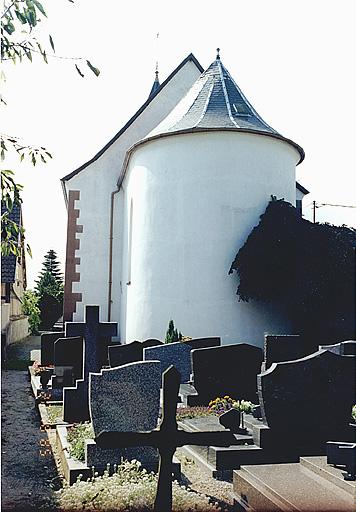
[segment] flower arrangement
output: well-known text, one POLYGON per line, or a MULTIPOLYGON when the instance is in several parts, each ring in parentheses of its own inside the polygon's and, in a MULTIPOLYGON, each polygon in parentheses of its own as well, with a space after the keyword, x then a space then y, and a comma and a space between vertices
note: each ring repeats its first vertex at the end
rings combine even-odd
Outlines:
POLYGON ((233 408, 238 410, 243 413, 251 413, 252 408, 254 404, 252 402, 241 399, 242 400, 236 400, 227 395, 223 397, 219 397, 209 402, 209 408, 211 412, 219 416, 224 413, 233 408))
POLYGON ((35 376, 40 376, 43 372, 54 369, 54 365, 42 365, 38 362, 40 361, 34 361, 33 366, 32 364, 32 369, 35 376))
POLYGON ((194 406, 190 407, 178 407, 177 410, 176 417, 177 421, 181 421, 185 419, 191 419, 211 415, 212 412, 209 407, 199 406, 194 406))
POLYGON ((232 408, 235 401, 234 399, 227 395, 223 396, 225 397, 218 397, 213 400, 209 402, 209 408, 211 412, 219 416, 232 408))
POLYGON ((241 412, 248 414, 251 413, 252 409, 254 405, 252 402, 248 401, 241 399, 243 400, 239 400, 235 401, 234 400, 233 407, 241 412))
MULTIPOLYGON (((124 512, 152 512, 156 493, 158 476, 153 473, 149 473, 140 467, 141 463, 133 459, 131 462, 125 461, 118 465, 114 464, 112 471, 109 463, 103 476, 99 476, 93 467, 93 476, 86 482, 81 480, 80 475, 76 483, 71 486, 67 485, 57 493, 60 510, 80 511, 87 512, 92 511, 105 512, 109 511, 124 512)), ((172 512, 201 512, 222 510, 216 505, 211 503, 208 497, 180 485, 175 481, 172 486, 173 496, 172 512)))
POLYGON ((351 415, 355 423, 356 423, 356 403, 352 408, 352 410, 351 415))

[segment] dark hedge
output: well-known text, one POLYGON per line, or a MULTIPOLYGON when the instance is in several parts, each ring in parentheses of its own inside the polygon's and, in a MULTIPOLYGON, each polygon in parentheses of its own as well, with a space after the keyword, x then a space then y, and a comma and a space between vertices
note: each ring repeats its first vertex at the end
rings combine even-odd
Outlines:
POLYGON ((302 218, 297 211, 290 203, 273 198, 260 218, 260 223, 253 229, 244 245, 239 251, 230 269, 230 273, 236 271, 239 277, 237 292, 240 301, 248 301, 252 299, 265 302, 280 303, 287 307, 294 323, 295 331, 315 339, 315 343, 332 342, 355 337, 355 262, 356 230, 352 228, 327 224, 312 223, 302 218))

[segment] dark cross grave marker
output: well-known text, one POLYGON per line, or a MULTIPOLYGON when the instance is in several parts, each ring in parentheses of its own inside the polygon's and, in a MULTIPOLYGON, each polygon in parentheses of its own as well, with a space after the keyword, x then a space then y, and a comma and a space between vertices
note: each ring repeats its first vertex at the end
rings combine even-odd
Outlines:
POLYGON ((87 305, 85 308, 85 322, 65 322, 65 337, 77 337, 82 336, 85 342, 84 347, 84 379, 88 376, 89 372, 96 372, 100 370, 102 366, 107 364, 107 347, 112 336, 117 336, 117 323, 111 322, 99 322, 99 306, 95 305, 87 305))
POLYGON ((99 322, 99 306, 93 305, 87 305, 85 309, 85 322, 66 322, 65 327, 65 331, 66 337, 77 337, 82 336, 84 340, 83 357, 83 378, 76 381, 76 387, 63 388, 63 400, 64 404, 63 413, 64 420, 70 423, 75 422, 87 421, 90 419, 88 395, 88 390, 89 372, 94 373, 100 371, 104 360, 103 354, 107 354, 107 346, 111 337, 117 335, 117 323, 104 322, 104 323, 99 322))
POLYGON ((157 490, 154 507, 154 512, 168 512, 172 510, 172 458, 177 447, 186 445, 217 446, 227 447, 235 443, 236 439, 233 433, 228 431, 198 432, 188 432, 178 429, 176 418, 176 410, 181 378, 179 373, 174 366, 170 366, 163 374, 163 396, 162 421, 159 427, 153 431, 143 432, 101 432, 95 440, 102 449, 111 449, 136 446, 151 446, 158 449, 160 458, 157 490))

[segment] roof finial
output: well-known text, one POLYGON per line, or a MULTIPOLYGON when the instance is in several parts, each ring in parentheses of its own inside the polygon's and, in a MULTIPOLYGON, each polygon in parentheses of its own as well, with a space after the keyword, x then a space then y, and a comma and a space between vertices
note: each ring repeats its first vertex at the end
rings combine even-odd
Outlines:
POLYGON ((216 49, 217 53, 216 58, 218 60, 220 60, 220 48, 218 48, 216 49))
POLYGON ((158 72, 159 74, 158 67, 158 44, 159 32, 157 32, 156 37, 156 56, 157 58, 156 63, 156 67, 155 72, 157 82, 158 80, 158 72))

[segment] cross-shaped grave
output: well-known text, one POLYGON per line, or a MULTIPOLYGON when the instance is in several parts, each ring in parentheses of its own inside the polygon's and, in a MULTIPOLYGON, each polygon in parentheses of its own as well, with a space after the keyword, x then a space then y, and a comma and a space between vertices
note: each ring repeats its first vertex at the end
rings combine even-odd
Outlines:
POLYGON ((181 376, 174 366, 170 366, 163 374, 163 393, 162 422, 157 429, 145 432, 101 432, 95 440, 102 449, 111 449, 138 446, 151 446, 158 449, 160 457, 157 492, 154 507, 154 512, 168 512, 172 510, 172 458, 177 447, 187 445, 216 446, 226 447, 236 443, 236 436, 231 431, 195 432, 188 432, 178 429, 176 418, 176 412, 181 376))
POLYGON ((111 337, 117 335, 117 323, 111 322, 99 322, 99 306, 93 305, 87 305, 85 309, 85 322, 66 322, 65 327, 65 333, 66 337, 71 337, 82 336, 84 340, 83 357, 83 378, 76 381, 76 387, 70 388, 64 388, 64 421, 71 422, 86 421, 90 419, 88 397, 88 380, 90 372, 99 372, 105 361, 103 356, 111 337))

